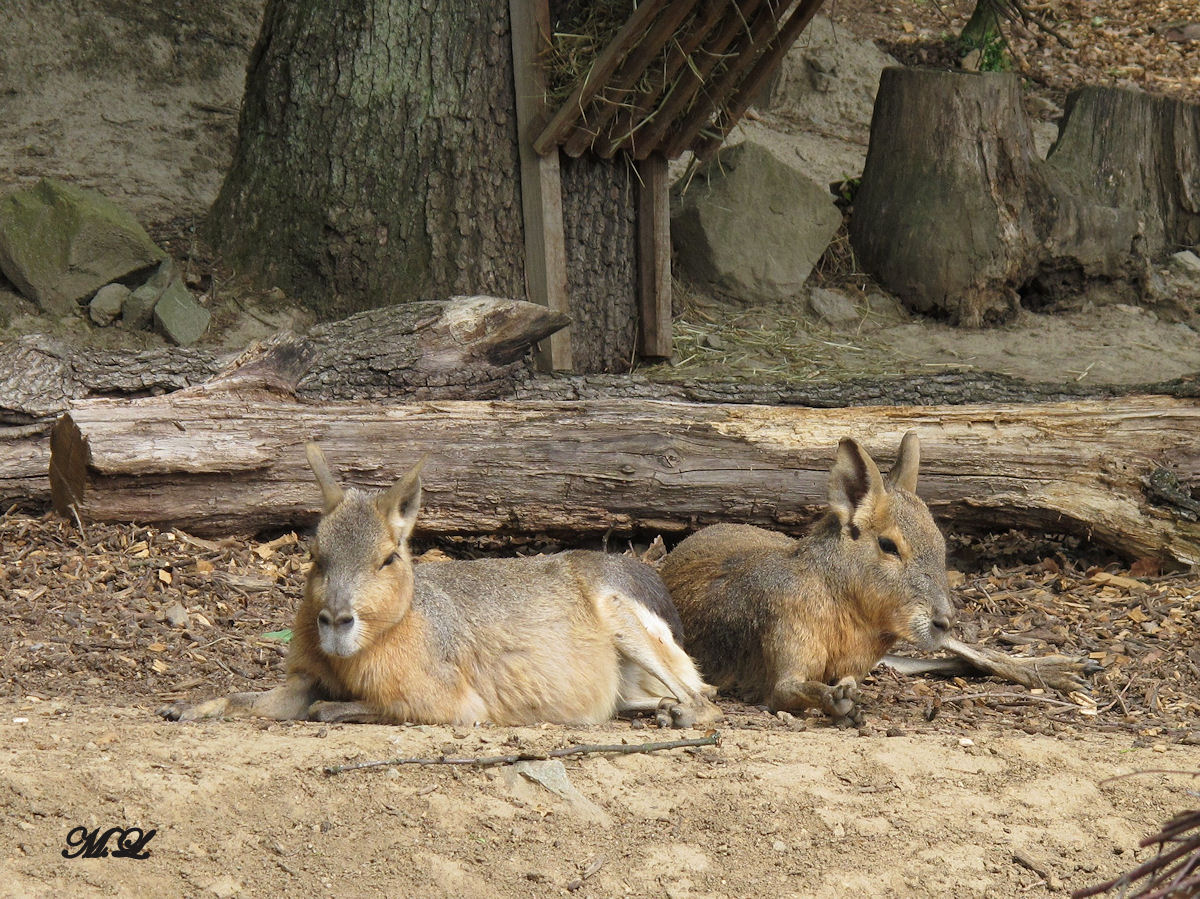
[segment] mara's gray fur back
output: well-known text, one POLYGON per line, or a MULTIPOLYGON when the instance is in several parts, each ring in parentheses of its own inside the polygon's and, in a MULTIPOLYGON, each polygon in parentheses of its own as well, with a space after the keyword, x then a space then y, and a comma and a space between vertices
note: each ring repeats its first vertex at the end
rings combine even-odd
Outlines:
POLYGON ((677 639, 682 637, 680 618, 663 581, 652 567, 635 559, 594 551, 576 550, 545 556, 423 563, 415 566, 413 606, 426 615, 447 657, 452 656, 481 632, 500 627, 511 633, 545 634, 555 620, 567 621, 575 606, 562 600, 567 593, 596 593, 609 590, 640 602, 666 622, 677 639))

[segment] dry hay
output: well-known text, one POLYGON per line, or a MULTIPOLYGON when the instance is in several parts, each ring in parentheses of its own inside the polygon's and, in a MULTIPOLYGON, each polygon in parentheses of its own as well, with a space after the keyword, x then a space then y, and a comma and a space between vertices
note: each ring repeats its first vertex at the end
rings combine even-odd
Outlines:
MULTIPOLYGON (((587 78, 597 58, 614 39, 637 5, 629 0, 600 0, 594 3, 572 2, 564 3, 552 25, 551 42, 540 57, 547 81, 545 103, 554 110, 567 100, 576 86, 587 78)), ((589 112, 597 106, 611 106, 630 114, 636 114, 639 101, 652 96, 656 98, 647 112, 628 124, 630 130, 618 139, 625 139, 654 120, 659 106, 695 74, 701 71, 699 62, 708 52, 708 40, 721 26, 715 26, 698 49, 685 56, 683 38, 697 28, 707 14, 704 4, 697 4, 635 80, 625 88, 606 83, 581 111, 581 127, 588 127, 589 112), (671 59, 684 55, 683 65, 671 65, 671 59)), ((701 86, 677 114, 682 119, 699 102, 709 102, 708 86, 719 81, 739 47, 736 41, 714 61, 701 86)), ((698 136, 721 137, 710 127, 705 127, 698 136)), ((732 0, 728 4, 729 13, 741 15, 740 8, 732 0)), ((749 23, 742 21, 748 34, 749 23)), ((723 111, 723 104, 713 111, 723 111)))
MULTIPOLYGON (((814 317, 807 309, 807 291, 792 300, 773 303, 747 304, 724 298, 711 299, 681 279, 673 282, 673 292, 681 311, 673 323, 675 357, 672 362, 641 367, 639 371, 652 380, 669 384, 696 379, 754 379, 785 385, 879 375, 879 358, 897 358, 897 349, 886 344, 874 334, 888 323, 870 304, 864 291, 847 278, 840 280, 843 292, 855 299, 860 318, 854 330, 834 329, 814 317)), ((889 370, 887 374, 930 373, 931 367, 923 358, 901 359, 902 364, 889 370)))

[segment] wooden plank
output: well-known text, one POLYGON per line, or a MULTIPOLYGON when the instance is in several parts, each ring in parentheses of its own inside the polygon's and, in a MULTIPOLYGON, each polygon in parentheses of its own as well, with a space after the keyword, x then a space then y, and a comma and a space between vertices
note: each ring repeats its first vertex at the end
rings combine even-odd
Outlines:
POLYGON ((640 321, 639 326, 640 352, 643 357, 668 358, 673 354, 672 325, 671 254, 668 163, 661 154, 654 154, 636 164, 640 182, 638 209, 638 250, 640 321))
MULTIPOLYGON (((570 314, 559 158, 557 151, 545 155, 535 152, 531 140, 545 120, 545 77, 537 59, 540 48, 548 45, 550 24, 548 0, 510 0, 510 19, 520 167, 522 211, 524 232, 526 293, 530 301, 564 314, 570 314)), ((539 344, 536 359, 542 371, 569 370, 573 368, 569 328, 555 333, 539 344)))
POLYGON ((732 100, 720 113, 720 136, 705 137, 691 148, 700 159, 707 159, 720 145, 764 87, 768 79, 823 4, 823 0, 801 0, 799 5, 738 88, 732 100))
POLYGON ((672 42, 662 71, 655 74, 653 88, 640 94, 635 105, 631 108, 622 109, 616 117, 608 135, 604 141, 593 143, 593 151, 604 158, 611 158, 620 147, 628 145, 631 149, 635 146, 641 126, 647 122, 647 117, 658 102, 666 89, 674 83, 684 65, 719 23, 731 5, 736 6, 736 0, 706 0, 705 9, 697 21, 678 41, 672 42))
MULTIPOLYGON (((727 51, 737 38, 746 36, 748 22, 765 20, 773 27, 775 21, 769 5, 757 0, 740 0, 736 9, 729 12, 723 26, 704 47, 700 56, 689 66, 663 103, 653 114, 652 121, 641 128, 635 158, 645 158, 658 149, 664 137, 676 123, 677 119, 704 86, 706 78, 724 57, 727 51)), ((675 158, 667 153, 663 153, 668 159, 675 158)))
POLYGON ((667 4, 668 0, 644 0, 622 27, 607 47, 599 53, 587 74, 576 85, 571 94, 551 119, 549 123, 532 144, 538 155, 546 155, 561 142, 584 113, 584 109, 613 73, 625 55, 641 37, 651 22, 667 4))
POLYGON ((586 151, 620 108, 614 100, 618 100, 631 92, 634 86, 645 74, 647 66, 652 62, 686 17, 692 12, 698 0, 674 0, 627 56, 605 87, 607 102, 599 103, 592 113, 563 144, 563 151, 569 156, 576 158, 586 151))
POLYGON ((887 470, 906 431, 915 428, 921 440, 920 493, 946 527, 991 530, 1019 527, 1083 535, 1127 557, 1160 556, 1190 565, 1200 563, 1200 524, 1148 499, 1145 483, 1164 468, 1189 476, 1189 490, 1200 470, 1200 402, 1151 396, 1041 404, 815 409, 620 399, 568 402, 297 403, 260 393, 218 393, 79 402, 56 426, 51 452, 56 496, 86 521, 136 521, 201 534, 246 533, 313 522, 321 497, 306 464, 303 443, 316 438, 348 485, 384 487, 426 452, 425 503, 417 528, 426 534, 569 533, 572 539, 645 529, 678 533, 715 521, 742 522, 797 532, 825 501, 830 464, 840 437, 855 436, 887 470))
POLYGON ((663 151, 667 158, 674 158, 690 147, 696 137, 710 121, 715 111, 719 110, 740 83, 744 74, 766 46, 771 37, 778 32, 779 23, 791 0, 787 0, 782 6, 772 11, 772 15, 761 14, 753 25, 748 43, 729 64, 715 85, 710 85, 701 100, 695 103, 673 134, 666 142, 663 151))

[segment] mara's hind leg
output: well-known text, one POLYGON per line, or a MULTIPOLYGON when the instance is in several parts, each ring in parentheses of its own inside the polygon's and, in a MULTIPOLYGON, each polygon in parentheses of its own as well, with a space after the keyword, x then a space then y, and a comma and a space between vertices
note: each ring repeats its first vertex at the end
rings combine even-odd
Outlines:
POLYGON ((621 655, 622 680, 618 708, 623 713, 666 709, 675 727, 688 727, 713 723, 724 717, 719 708, 706 697, 713 694, 713 688, 704 683, 691 659, 675 641, 667 623, 643 604, 622 594, 614 593, 605 598, 601 604, 613 627, 617 649, 621 655))

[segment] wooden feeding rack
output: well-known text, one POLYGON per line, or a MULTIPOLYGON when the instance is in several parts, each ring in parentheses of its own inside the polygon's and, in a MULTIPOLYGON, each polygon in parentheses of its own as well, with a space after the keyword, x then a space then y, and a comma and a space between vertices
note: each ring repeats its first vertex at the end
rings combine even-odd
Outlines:
MULTIPOLYGON (((711 156, 735 126, 824 0, 641 0, 622 22, 612 22, 616 29, 557 100, 549 99, 547 70, 554 51, 548 0, 510 0, 525 231, 527 283, 530 299, 569 313, 557 150, 575 158, 589 151, 607 160, 622 152, 634 159, 641 184, 637 211, 640 326, 639 351, 645 357, 668 357, 671 353, 671 302, 668 161, 689 150, 704 160, 711 156)), ((559 332, 542 360, 545 368, 571 369, 567 332, 559 332)))

